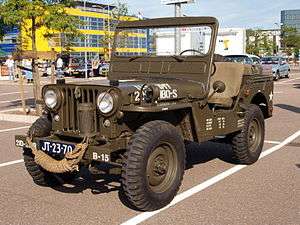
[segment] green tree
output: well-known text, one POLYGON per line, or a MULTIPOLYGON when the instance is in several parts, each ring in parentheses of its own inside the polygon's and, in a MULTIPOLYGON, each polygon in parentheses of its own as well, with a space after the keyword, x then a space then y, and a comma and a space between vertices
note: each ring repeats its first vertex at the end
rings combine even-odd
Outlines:
MULTIPOLYGON (((5 24, 16 26, 22 31, 22 35, 26 36, 30 41, 32 50, 34 54, 37 52, 37 31, 43 27, 48 31, 43 35, 47 38, 49 38, 56 32, 66 33, 73 36, 81 35, 80 34, 77 28, 80 23, 79 19, 66 13, 66 7, 72 7, 75 1, 71 0, 0 0, 1 6, 0 16, 3 20, 5 24)), ((34 89, 34 94, 37 102, 40 102, 41 92, 40 76, 38 72, 38 67, 35 62, 35 58, 33 56, 33 67, 34 89)), ((39 114, 40 112, 40 107, 36 107, 39 114)))
POLYGON ((297 30, 296 28, 292 27, 284 26, 282 29, 282 43, 284 51, 289 55, 292 55, 293 52, 296 56, 297 55, 299 54, 300 44, 300 34, 297 30))
POLYGON ((105 58, 109 60, 111 59, 111 55, 112 45, 114 41, 115 37, 115 31, 118 24, 121 20, 123 16, 124 17, 128 15, 128 6, 126 3, 122 3, 118 0, 114 9, 113 9, 109 12, 109 16, 105 21, 105 29, 104 35, 101 41, 101 43, 103 46, 105 54, 105 58))
POLYGON ((262 30, 258 29, 259 30, 248 29, 246 32, 246 45, 247 53, 250 54, 258 55, 265 54, 271 55, 275 53, 277 47, 275 42, 274 41, 268 33, 262 30))
POLYGON ((248 54, 259 55, 260 51, 260 44, 262 40, 262 32, 263 31, 259 30, 248 29, 246 32, 246 50, 248 54))

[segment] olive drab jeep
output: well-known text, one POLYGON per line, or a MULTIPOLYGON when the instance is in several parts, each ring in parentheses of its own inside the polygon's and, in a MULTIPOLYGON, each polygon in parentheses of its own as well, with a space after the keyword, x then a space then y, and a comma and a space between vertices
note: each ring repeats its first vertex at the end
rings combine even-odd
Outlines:
POLYGON ((252 164, 258 160, 263 147, 265 130, 264 119, 271 117, 273 109, 273 83, 271 75, 262 74, 253 66, 213 60, 219 21, 211 17, 185 17, 183 18, 168 18, 121 22, 116 29, 108 80, 87 80, 80 83, 67 83, 63 80, 58 80, 57 84, 44 86, 42 93, 45 105, 44 114, 31 127, 26 136, 16 136, 16 145, 23 148, 25 165, 34 182, 39 185, 51 185, 58 179, 66 181, 74 178, 79 169, 85 167, 92 169, 107 169, 107 173, 119 174, 122 187, 127 198, 137 209, 145 211, 157 210, 170 203, 179 190, 185 169, 185 141, 202 142, 212 140, 223 141, 232 145, 232 157, 240 164, 252 164), (137 39, 139 43, 138 49, 134 45, 137 39))

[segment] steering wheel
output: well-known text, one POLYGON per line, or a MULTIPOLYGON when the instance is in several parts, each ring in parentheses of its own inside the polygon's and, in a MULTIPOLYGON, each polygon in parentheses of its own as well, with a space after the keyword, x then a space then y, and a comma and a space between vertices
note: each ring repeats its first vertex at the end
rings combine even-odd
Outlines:
POLYGON ((197 50, 193 49, 189 49, 182 51, 180 54, 181 57, 184 53, 189 52, 195 52, 200 54, 201 55, 205 55, 203 53, 197 50))

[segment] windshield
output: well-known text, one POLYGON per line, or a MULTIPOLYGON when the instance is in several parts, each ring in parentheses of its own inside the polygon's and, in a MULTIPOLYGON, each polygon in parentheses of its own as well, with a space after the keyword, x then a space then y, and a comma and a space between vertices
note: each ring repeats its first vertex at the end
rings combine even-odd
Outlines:
POLYGON ((279 57, 266 57, 262 58, 262 64, 278 64, 280 60, 279 57))
POLYGON ((207 26, 192 26, 188 27, 169 27, 151 28, 151 27, 135 29, 126 29, 118 30, 114 44, 115 50, 114 54, 118 56, 130 57, 130 58, 146 56, 202 56, 209 53, 211 43, 212 31, 211 27, 207 26))

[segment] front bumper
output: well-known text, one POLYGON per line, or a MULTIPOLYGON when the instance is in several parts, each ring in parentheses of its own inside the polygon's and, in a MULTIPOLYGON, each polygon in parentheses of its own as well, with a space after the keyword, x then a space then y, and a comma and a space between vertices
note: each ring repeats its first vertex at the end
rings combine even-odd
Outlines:
MULTIPOLYGON (((92 162, 92 161, 110 164, 116 166, 121 166, 121 164, 116 163, 114 159, 116 154, 114 153, 118 151, 127 148, 128 138, 120 138, 112 142, 108 142, 104 144, 89 144, 87 149, 83 157, 84 161, 92 162)), ((34 143, 39 151, 41 151, 40 141, 47 141, 62 144, 70 145, 75 145, 79 144, 79 143, 62 140, 55 136, 50 136, 43 138, 33 138, 32 142, 34 143)), ((30 148, 27 142, 27 136, 23 135, 15 135, 15 146, 22 148, 30 148)), ((60 160, 64 158, 64 154, 53 154, 46 152, 50 156, 55 159, 60 160)))

